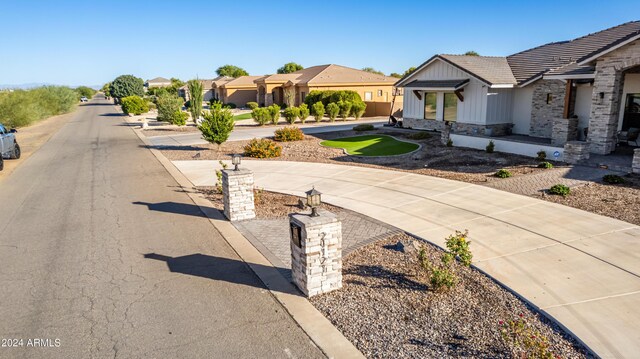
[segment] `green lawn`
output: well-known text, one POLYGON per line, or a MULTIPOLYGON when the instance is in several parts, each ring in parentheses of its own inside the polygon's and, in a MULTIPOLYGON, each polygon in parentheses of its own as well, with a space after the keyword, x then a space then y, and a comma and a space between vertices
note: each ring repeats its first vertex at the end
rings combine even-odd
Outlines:
POLYGON ((327 140, 320 143, 324 146, 345 149, 348 154, 364 156, 384 156, 404 154, 418 149, 419 145, 407 142, 399 141, 390 136, 382 135, 365 135, 363 136, 347 137, 334 140, 327 140))
POLYGON ((251 113, 244 113, 246 114, 242 114, 234 116, 234 121, 249 119, 251 119, 251 113))

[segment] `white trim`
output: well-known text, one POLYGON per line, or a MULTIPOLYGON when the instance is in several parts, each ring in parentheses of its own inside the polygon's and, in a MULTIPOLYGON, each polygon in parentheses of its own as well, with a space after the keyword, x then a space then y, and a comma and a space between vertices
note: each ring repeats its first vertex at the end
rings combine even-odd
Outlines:
POLYGON ((493 84, 495 85, 491 85, 490 88, 512 88, 515 86, 512 84, 493 84))
POLYGON ((561 80, 574 79, 593 79, 595 78, 595 74, 579 74, 577 75, 545 75, 544 74, 543 79, 561 80))
POLYGON ((421 67, 415 69, 410 75, 396 83, 394 87, 401 87, 404 83, 410 79, 411 79, 419 72, 423 69, 430 65, 432 63, 437 60, 441 60, 440 59, 437 55, 433 57, 431 61, 429 61, 422 66, 419 66, 421 67))
POLYGON ((580 65, 582 65, 590 62, 606 54, 611 52, 632 42, 640 38, 640 34, 639 34, 625 41, 605 50, 594 55, 578 63, 580 65))
POLYGON ((470 82, 471 81, 466 81, 466 82, 461 85, 462 86, 454 87, 405 87, 406 89, 433 92, 454 92, 458 90, 462 89, 467 86, 470 82))
POLYGON ((540 75, 518 86, 519 88, 525 87, 534 82, 538 80, 543 78, 543 75, 540 75))
POLYGON ((433 59, 424 65, 420 67, 415 70, 406 78, 396 83, 395 87, 404 87, 403 85, 407 80, 411 79, 421 71, 427 67, 435 61, 438 60, 449 66, 451 66, 457 69, 466 74, 470 77, 483 84, 490 86, 486 81, 479 78, 473 75, 467 70, 446 60, 439 55, 435 55, 433 59))

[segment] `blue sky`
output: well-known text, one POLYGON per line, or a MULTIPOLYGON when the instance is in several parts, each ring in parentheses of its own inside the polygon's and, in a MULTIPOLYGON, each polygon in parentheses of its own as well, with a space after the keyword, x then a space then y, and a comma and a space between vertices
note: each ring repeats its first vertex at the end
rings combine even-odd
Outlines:
POLYGON ((386 73, 399 72, 419 64, 436 53, 461 53, 472 49, 483 55, 503 56, 548 42, 566 40, 629 21, 640 20, 633 3, 628 1, 437 1, 331 1, 214 1, 19 1, 1 0, 0 5, 0 21, 3 31, 0 41, 0 84, 17 84, 37 82, 73 85, 99 85, 111 80, 121 74, 133 74, 144 79, 156 77, 211 78, 218 66, 229 63, 242 67, 254 75, 273 73, 284 63, 294 61, 306 66, 334 63, 357 68, 371 66, 386 73))

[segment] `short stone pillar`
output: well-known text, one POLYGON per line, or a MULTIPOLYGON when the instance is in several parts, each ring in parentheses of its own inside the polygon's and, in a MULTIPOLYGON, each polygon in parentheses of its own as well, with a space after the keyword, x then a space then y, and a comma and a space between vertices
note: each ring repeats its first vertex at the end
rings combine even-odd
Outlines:
POLYGON ((252 171, 241 168, 237 170, 222 170, 222 182, 224 209, 225 216, 231 221, 237 221, 255 218, 254 189, 254 179, 252 171))
POLYGON ((587 160, 590 156, 589 149, 589 143, 582 141, 569 141, 564 146, 564 153, 563 158, 564 162, 572 164, 576 164, 583 160, 587 160))
POLYGON ((449 124, 445 124, 442 129, 440 134, 441 136, 441 143, 444 145, 446 145, 450 139, 451 127, 451 125, 449 124))
POLYGON ((292 270, 292 278, 295 285, 308 297, 329 292, 342 287, 342 238, 341 223, 335 214, 324 210, 318 210, 319 215, 315 217, 305 214, 290 214, 290 226, 292 270))
POLYGON ((578 118, 571 118, 567 119, 561 118, 557 118, 553 120, 552 133, 551 132, 552 141, 552 146, 564 146, 567 142, 572 141, 576 141, 578 138, 578 118))
POLYGON ((640 148, 636 148, 635 150, 634 148, 634 152, 632 164, 632 172, 636 174, 640 174, 640 148))

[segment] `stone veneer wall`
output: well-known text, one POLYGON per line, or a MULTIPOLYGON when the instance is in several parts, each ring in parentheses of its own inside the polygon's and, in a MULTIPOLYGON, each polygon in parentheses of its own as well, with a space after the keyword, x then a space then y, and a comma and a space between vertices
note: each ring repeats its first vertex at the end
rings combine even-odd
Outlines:
POLYGON ((636 66, 640 65, 640 41, 635 41, 623 47, 603 56, 597 60, 594 83, 588 139, 590 146, 590 151, 599 154, 607 154, 615 150, 619 116, 624 82, 624 71, 636 66), (602 92, 603 97, 599 98, 602 92))
POLYGON ((640 148, 636 148, 635 150, 634 148, 634 152, 632 164, 632 172, 638 174, 640 174, 640 148))
MULTIPOLYGON (((470 135, 477 135, 484 136, 486 133, 486 129, 492 129, 492 136, 501 136, 510 134, 513 124, 509 123, 484 125, 455 122, 451 122, 450 133, 470 135)), ((444 121, 429 120, 408 118, 403 118, 403 127, 407 128, 427 130, 433 130, 442 132, 447 130, 444 121)))
POLYGON ((403 120, 403 127, 408 128, 416 129, 431 130, 442 131, 445 125, 443 121, 431 120, 420 119, 408 118, 404 117, 403 120))
POLYGON ((569 141, 574 141, 578 139, 578 118, 572 118, 568 119, 560 118, 554 118, 553 121, 552 133, 551 140, 552 138, 551 144, 555 146, 563 146, 569 141))
POLYGON ((552 134, 553 122, 554 119, 563 117, 565 94, 565 83, 559 80, 539 80, 534 84, 534 88, 532 100, 532 108, 530 130, 530 136, 537 137, 550 138, 552 134), (547 95, 552 94, 551 102, 547 104, 547 95))
POLYGON ((564 162, 572 164, 576 164, 583 160, 589 159, 589 143, 582 141, 570 141, 565 144, 564 149, 563 158, 564 162))
MULTIPOLYGON (((290 214, 290 225, 300 227, 300 246, 296 245, 292 237, 290 242, 292 261, 292 278, 295 285, 308 297, 328 292, 342 287, 342 236, 341 223, 335 214, 319 209, 319 216, 312 217, 306 214, 290 214)), ((293 236, 293 229, 291 235, 293 236)))
POLYGON ((222 170, 222 181, 223 193, 224 213, 227 218, 231 221, 245 220, 255 218, 254 189, 254 179, 253 174, 250 170, 241 168, 237 171, 231 170, 222 170))

